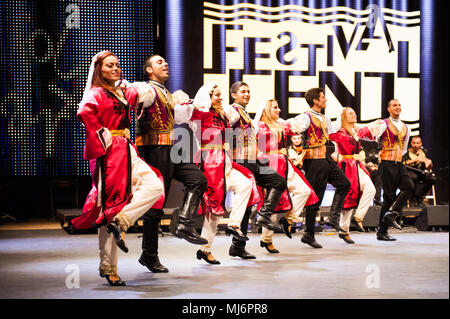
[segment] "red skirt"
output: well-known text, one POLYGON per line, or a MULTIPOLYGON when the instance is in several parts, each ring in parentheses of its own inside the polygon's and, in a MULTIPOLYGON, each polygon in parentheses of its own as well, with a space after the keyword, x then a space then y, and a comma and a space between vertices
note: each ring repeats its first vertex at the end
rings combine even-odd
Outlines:
MULTIPOLYGON (((225 204, 226 195, 227 191, 225 175, 225 159, 229 160, 231 158, 226 156, 224 150, 216 149, 205 149, 197 152, 194 158, 194 162, 199 166, 207 180, 207 188, 203 196, 204 204, 199 210, 199 214, 203 214, 207 215, 211 213, 217 215, 221 216, 226 213, 225 204)), ((261 201, 254 176, 248 169, 232 161, 232 168, 237 170, 252 182, 252 192, 247 207, 253 206, 261 201)))
MULTIPOLYGON (((307 184, 311 191, 311 193, 305 205, 305 206, 309 206, 315 204, 319 200, 317 196, 309 183, 306 179, 303 173, 290 161, 286 155, 280 154, 266 154, 259 158, 263 161, 268 160, 269 167, 273 169, 287 181, 288 177, 288 169, 289 165, 293 168, 296 174, 307 184)), ((287 189, 283 193, 280 199, 279 203, 275 209, 274 213, 281 213, 289 211, 292 209, 292 202, 291 198, 287 189)), ((263 190, 260 186, 258 189, 262 198, 263 198, 263 190)), ((262 203, 258 204, 258 211, 261 209, 262 203)))
MULTIPOLYGON (((70 221, 76 229, 86 229, 110 222, 114 216, 118 214, 131 199, 132 196, 131 187, 132 162, 129 147, 135 147, 130 141, 122 137, 113 137, 111 146, 107 150, 105 155, 89 162, 92 178, 92 188, 88 195, 82 210, 82 215, 70 221), (101 181, 101 190, 100 203, 99 201, 98 190, 101 181)), ((163 194, 151 208, 162 209, 164 202, 164 196, 163 194)), ((159 179, 163 182, 162 174, 155 168, 149 166, 157 175, 159 179)))
POLYGON ((369 176, 371 175, 369 173, 361 162, 354 159, 343 159, 338 163, 338 167, 341 168, 346 176, 349 180, 351 184, 350 189, 346 197, 344 202, 343 209, 350 209, 355 208, 358 206, 361 195, 359 179, 358 166, 369 176))

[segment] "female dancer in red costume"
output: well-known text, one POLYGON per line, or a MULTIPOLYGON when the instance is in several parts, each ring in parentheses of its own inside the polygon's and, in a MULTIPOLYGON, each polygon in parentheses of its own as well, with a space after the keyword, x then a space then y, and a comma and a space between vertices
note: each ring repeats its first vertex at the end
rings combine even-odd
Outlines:
POLYGON ((229 222, 225 231, 227 235, 232 235, 241 240, 249 240, 240 229, 240 225, 247 207, 255 204, 260 200, 253 175, 248 170, 232 161, 229 155, 227 139, 230 127, 228 120, 223 110, 221 92, 217 85, 211 84, 206 84, 200 88, 195 97, 193 104, 201 109, 195 109, 191 118, 193 128, 197 138, 200 142, 200 149, 194 159, 203 172, 207 180, 207 189, 203 195, 205 204, 202 208, 205 218, 202 230, 201 236, 209 241, 206 245, 201 245, 197 253, 197 258, 202 259, 211 264, 221 264, 211 255, 211 247, 217 231, 218 222, 226 212, 225 207, 225 199, 228 191, 232 191, 234 195, 232 209, 229 218, 229 222))
POLYGON ((130 106, 124 93, 115 83, 122 78, 121 70, 118 59, 111 51, 101 51, 93 57, 83 98, 78 109, 77 117, 83 124, 85 128, 85 138, 84 159, 89 160, 93 183, 92 188, 83 207, 83 214, 71 222, 76 229, 86 229, 95 225, 99 226, 100 276, 105 277, 111 286, 126 285, 117 274, 117 247, 128 253, 124 238, 124 232, 131 226, 152 206, 161 206, 164 200, 164 189, 162 179, 158 171, 153 169, 138 156, 135 146, 130 140, 130 106))
POLYGON ((364 165, 360 160, 358 155, 361 150, 360 139, 365 139, 374 140, 374 138, 382 120, 375 121, 363 127, 356 124, 357 118, 355 111, 349 107, 345 107, 342 112, 341 117, 341 127, 336 133, 330 134, 330 139, 337 144, 339 154, 338 157, 338 165, 344 172, 351 183, 350 189, 345 199, 343 208, 340 219, 340 226, 345 232, 340 232, 339 237, 349 244, 355 243, 349 236, 349 230, 350 222, 356 227, 358 231, 365 232, 362 222, 368 209, 373 201, 376 191, 369 174, 364 165), (354 216, 352 218, 352 211, 356 208, 354 216))
MULTIPOLYGON (((273 169, 285 179, 287 183, 287 190, 283 193, 279 203, 275 211, 279 213, 286 212, 286 216, 280 219, 280 223, 286 235, 291 238, 290 228, 293 223, 297 223, 300 215, 305 205, 311 205, 317 202, 318 198, 301 171, 288 159, 286 148, 288 135, 295 135, 286 126, 282 126, 279 121, 279 115, 281 111, 276 100, 271 99, 266 102, 258 125, 258 146, 261 153, 259 157, 262 162, 267 161, 269 166, 273 169)), ((280 252, 274 248, 272 239, 274 232, 263 227, 260 246, 266 248, 271 254, 280 252)), ((273 214, 271 218, 275 223, 277 215, 273 214)))

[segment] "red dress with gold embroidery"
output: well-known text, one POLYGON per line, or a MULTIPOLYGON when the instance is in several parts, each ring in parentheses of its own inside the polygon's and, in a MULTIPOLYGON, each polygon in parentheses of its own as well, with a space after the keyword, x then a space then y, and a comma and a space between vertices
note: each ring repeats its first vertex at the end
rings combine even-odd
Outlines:
MULTIPOLYGON (((314 205, 318 200, 318 198, 314 191, 306 179, 303 173, 291 162, 286 154, 287 139, 287 135, 296 135, 287 128, 285 128, 281 135, 277 134, 267 126, 267 124, 262 121, 259 122, 257 137, 258 141, 258 147, 261 154, 258 156, 261 162, 267 162, 269 166, 279 174, 287 181, 288 177, 288 169, 289 165, 293 168, 295 172, 308 186, 311 190, 311 194, 306 202, 305 206, 314 205)), ((285 190, 282 195, 280 201, 275 210, 275 212, 280 213, 288 211, 292 209, 292 202, 289 194, 287 190, 285 190)))
POLYGON ((339 154, 342 155, 342 160, 339 161, 338 165, 343 171, 351 184, 350 190, 345 199, 343 208, 346 209, 357 208, 361 194, 358 173, 358 167, 362 169, 366 174, 370 176, 363 163, 353 157, 355 154, 359 154, 361 148, 359 139, 365 139, 374 140, 372 135, 367 127, 363 127, 357 131, 358 139, 357 141, 346 129, 342 128, 337 132, 330 135, 330 139, 337 144, 339 154))
MULTIPOLYGON (((105 127, 108 131, 130 129, 130 111, 128 103, 124 103, 112 93, 100 87, 93 87, 86 98, 81 102, 76 117, 85 125, 85 136, 84 159, 88 160, 93 181, 92 188, 83 207, 83 212, 81 216, 72 220, 74 227, 78 229, 84 229, 110 221, 130 200, 132 195, 131 188, 131 170, 130 147, 136 148, 129 138, 122 136, 112 136, 111 145, 106 148, 106 142, 103 138, 102 131, 105 127)), ((154 204, 153 208, 161 208, 164 201, 164 195, 154 204)), ((162 181, 162 176, 157 169, 150 167, 158 176, 162 181)))
POLYGON ((200 132, 196 132, 196 135, 201 134, 200 138, 201 148, 194 157, 194 162, 199 165, 207 180, 207 188, 203 196, 206 205, 202 208, 202 213, 211 213, 217 215, 223 215, 226 213, 225 206, 226 191, 225 166, 226 161, 230 161, 233 168, 239 171, 252 181, 253 188, 251 196, 248 203, 248 207, 258 203, 260 199, 253 174, 247 169, 231 160, 226 141, 226 130, 231 129, 227 118, 223 119, 212 107, 209 112, 195 110, 192 115, 191 121, 199 122, 201 128, 200 132))

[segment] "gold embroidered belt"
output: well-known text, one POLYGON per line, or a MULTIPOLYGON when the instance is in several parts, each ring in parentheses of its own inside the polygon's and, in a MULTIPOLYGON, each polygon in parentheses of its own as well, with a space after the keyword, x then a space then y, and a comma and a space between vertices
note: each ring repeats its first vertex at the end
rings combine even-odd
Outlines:
POLYGON ((271 150, 266 152, 266 154, 278 154, 287 155, 286 149, 284 148, 280 150, 271 150))
POLYGON ((111 135, 114 136, 120 136, 124 137, 128 139, 130 138, 130 132, 128 128, 121 130, 110 130, 111 135))
POLYGON ((222 144, 224 145, 220 144, 203 144, 201 145, 201 149, 208 149, 225 150, 229 150, 229 144, 227 143, 222 144))
POLYGON ((357 154, 353 154, 351 155, 341 155, 342 159, 352 159, 359 160, 359 155, 357 154))

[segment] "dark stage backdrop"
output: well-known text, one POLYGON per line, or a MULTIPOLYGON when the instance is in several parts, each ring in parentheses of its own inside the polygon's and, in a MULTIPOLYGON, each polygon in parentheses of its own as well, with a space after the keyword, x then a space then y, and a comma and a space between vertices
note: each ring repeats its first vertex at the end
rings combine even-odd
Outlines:
POLYGON ((403 106, 402 119, 412 127, 413 133, 421 135, 437 170, 439 200, 448 202, 448 27, 442 1, 281 1, 184 1, 180 0, 92 1, 87 0, 17 1, 7 0, 0 3, 1 16, 0 77, 0 174, 1 178, 17 181, 21 178, 88 177, 88 164, 82 158, 84 130, 75 117, 84 86, 91 57, 99 51, 107 49, 116 53, 121 61, 124 77, 130 81, 143 81, 142 61, 152 53, 161 53, 170 64, 171 77, 167 84, 171 92, 181 88, 192 97, 205 80, 219 83, 227 104, 229 97, 227 92, 231 83, 242 79, 251 85, 252 94, 249 111, 254 113, 264 97, 274 97, 280 102, 283 118, 291 117, 307 109, 303 96, 307 89, 314 86, 325 86, 328 102, 327 115, 335 119, 343 106, 349 105, 355 108, 362 123, 387 115, 386 104, 389 99, 398 98, 403 106))
POLYGON ((277 98, 282 110, 281 117, 289 118, 309 109, 303 97, 307 89, 320 86, 325 88, 328 101, 326 114, 334 120, 344 106, 352 106, 358 115, 359 123, 389 116, 386 107, 389 100, 393 98, 399 99, 403 109, 401 118, 411 127, 413 135, 421 135, 429 157, 433 159, 438 180, 436 187, 438 202, 448 202, 448 71, 448 24, 443 13, 443 1, 359 1, 285 1, 281 0, 267 1, 227 1, 223 0, 197 1, 165 0, 159 13, 161 21, 160 31, 165 55, 170 64, 172 76, 166 85, 173 90, 182 89, 192 96, 204 82, 215 82, 220 86, 225 103, 229 102, 228 88, 234 81, 243 80, 250 85, 252 97, 247 109, 254 114, 264 98, 277 98))
POLYGON ((146 1, 66 1, 55 0, 51 1, 1 1, 1 45, 0 50, 1 84, 0 96, 1 156, 0 176, 45 176, 64 175, 73 176, 89 174, 87 162, 82 160, 82 153, 84 142, 84 130, 76 118, 76 113, 86 82, 87 74, 92 56, 103 50, 110 50, 118 56, 122 65, 124 78, 133 81, 142 79, 142 60, 153 52, 156 39, 155 5, 152 0, 146 1))

